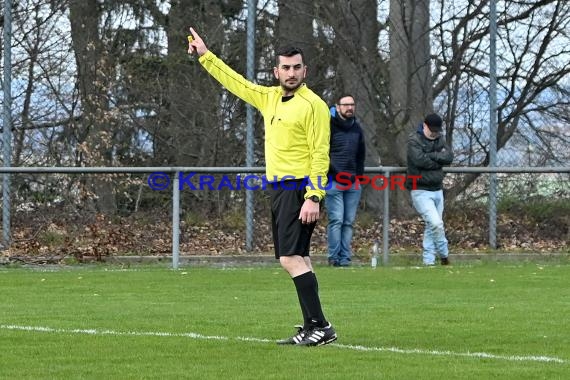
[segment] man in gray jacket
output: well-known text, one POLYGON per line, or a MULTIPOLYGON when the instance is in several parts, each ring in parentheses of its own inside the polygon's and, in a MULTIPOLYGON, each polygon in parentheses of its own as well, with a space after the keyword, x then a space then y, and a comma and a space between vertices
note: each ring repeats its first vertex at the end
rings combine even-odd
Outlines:
POLYGON ((437 255, 442 265, 449 265, 449 259, 448 242, 446 238, 442 216, 444 207, 443 182, 444 175, 442 167, 450 164, 453 160, 453 152, 447 144, 442 134, 443 130, 441 117, 436 114, 429 114, 413 133, 408 137, 407 154, 407 176, 421 176, 415 183, 408 178, 406 185, 407 189, 411 191, 411 197, 414 208, 421 216, 425 224, 425 228, 423 240, 423 264, 429 266, 434 265, 437 255))

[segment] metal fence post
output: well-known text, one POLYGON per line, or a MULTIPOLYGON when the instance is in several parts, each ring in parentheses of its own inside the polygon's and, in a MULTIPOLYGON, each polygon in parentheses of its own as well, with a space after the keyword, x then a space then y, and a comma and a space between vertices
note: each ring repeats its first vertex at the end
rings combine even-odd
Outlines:
POLYGON ((179 176, 180 171, 174 171, 173 190, 172 215, 172 265, 173 269, 178 269, 179 263, 179 247, 180 225, 180 199, 179 176))
MULTIPOLYGON (((12 104, 11 81, 11 73, 12 69, 11 62, 12 22, 12 0, 4 0, 4 24, 3 28, 4 46, 3 91, 3 151, 4 167, 11 167, 12 141, 12 125, 11 110, 12 104)), ((3 239, 5 247, 9 247, 11 243, 11 194, 10 173, 3 173, 3 198, 2 202, 3 228, 3 239)))
MULTIPOLYGON (((247 0, 248 7, 247 26, 247 41, 246 45, 247 55, 247 78, 253 82, 255 78, 255 72, 254 68, 255 64, 255 24, 257 0, 247 0)), ((246 104, 246 166, 251 167, 254 163, 254 109, 250 104, 246 104)), ((254 203, 254 192, 246 189, 246 242, 245 247, 247 252, 253 251, 253 235, 254 203)))
MULTIPOLYGON (((489 167, 496 167, 497 157, 497 100, 496 89, 497 85, 496 66, 496 36, 497 32, 496 13, 496 0, 491 0, 490 5, 490 68, 489 72, 490 76, 489 100, 490 104, 489 147, 489 167)), ((489 245, 491 249, 497 249, 496 238, 497 210, 497 173, 490 173, 489 194, 489 245)))
POLYGON ((383 233, 383 265, 387 265, 389 260, 389 226, 390 222, 389 207, 389 194, 390 188, 389 183, 390 175, 390 171, 386 170, 384 173, 386 182, 388 180, 388 186, 384 190, 384 198, 383 233))

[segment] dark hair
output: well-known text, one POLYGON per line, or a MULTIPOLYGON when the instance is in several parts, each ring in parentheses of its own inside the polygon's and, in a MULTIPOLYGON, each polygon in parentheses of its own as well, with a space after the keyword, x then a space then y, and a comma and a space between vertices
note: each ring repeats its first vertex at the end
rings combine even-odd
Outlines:
POLYGON ((339 104, 342 98, 346 97, 350 97, 354 99, 355 99, 353 95, 349 93, 342 93, 338 96, 337 96, 336 100, 336 104, 339 104))
POLYGON ((279 64, 279 58, 280 56, 291 57, 299 54, 301 56, 303 64, 305 64, 305 59, 304 54, 301 48, 289 45, 289 46, 280 47, 276 52, 276 56, 275 58, 277 67, 279 64))

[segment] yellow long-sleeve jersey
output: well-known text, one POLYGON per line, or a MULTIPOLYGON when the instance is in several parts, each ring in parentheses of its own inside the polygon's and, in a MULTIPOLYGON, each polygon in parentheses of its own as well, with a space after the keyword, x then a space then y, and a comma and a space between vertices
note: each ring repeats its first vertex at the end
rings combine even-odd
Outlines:
POLYGON ((329 166, 330 126, 330 114, 326 103, 304 84, 296 90, 293 98, 285 102, 282 101, 282 90, 280 86, 263 86, 252 83, 236 72, 214 54, 209 51, 200 57, 199 61, 209 74, 217 80, 230 92, 259 110, 263 116, 265 128, 265 142, 266 176, 268 181, 275 181, 294 178, 299 179, 309 177, 306 198, 315 195, 322 199, 325 193, 326 178, 329 166))

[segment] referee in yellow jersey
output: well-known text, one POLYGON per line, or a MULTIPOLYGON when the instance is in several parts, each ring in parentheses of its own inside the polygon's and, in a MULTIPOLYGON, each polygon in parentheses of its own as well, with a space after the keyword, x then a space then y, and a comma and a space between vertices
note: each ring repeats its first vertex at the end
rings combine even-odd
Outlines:
POLYGON ((291 277, 295 286, 303 316, 303 325, 297 325, 297 334, 276 343, 309 346, 323 345, 337 340, 337 333, 324 316, 318 292, 318 283, 309 257, 310 240, 320 213, 320 203, 325 194, 326 176, 329 168, 330 116, 326 103, 304 84, 307 71, 302 50, 292 46, 279 49, 276 53, 275 77, 279 82, 278 86, 261 86, 249 81, 232 69, 207 48, 204 42, 194 29, 190 28, 193 39, 189 41, 188 54, 198 54, 200 63, 208 73, 218 81, 229 91, 261 112, 264 120, 265 136, 266 178, 274 181, 269 187, 271 201, 272 229, 276 258, 291 277))

